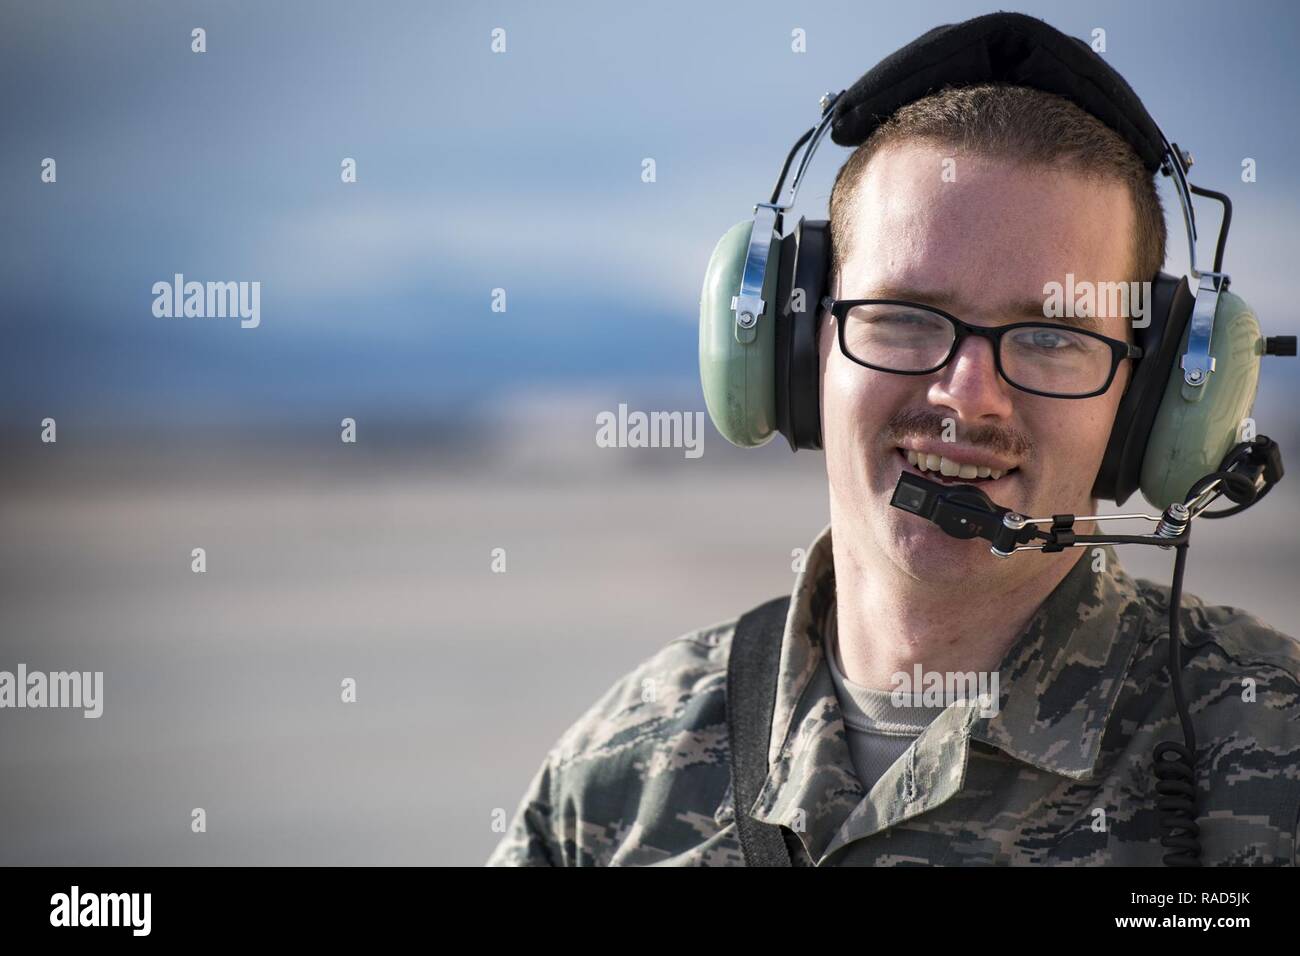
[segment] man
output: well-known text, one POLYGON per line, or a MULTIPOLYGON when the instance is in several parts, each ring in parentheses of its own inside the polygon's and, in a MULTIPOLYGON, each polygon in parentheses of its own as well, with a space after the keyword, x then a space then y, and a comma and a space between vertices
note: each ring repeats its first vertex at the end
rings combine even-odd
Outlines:
MULTIPOLYGON (((993 501, 1025 514, 1096 513, 1091 491, 1131 368, 1117 357, 1101 392, 1081 399, 1032 394, 1016 350, 1034 349, 1053 373, 1084 360, 1094 346, 1121 357, 1130 337, 1128 317, 1112 314, 1053 319, 1059 328, 1003 335, 999 364, 990 338, 967 334, 937 371, 901 375, 867 366, 884 350, 908 348, 925 324, 951 335, 935 307, 979 329, 1043 319, 1046 283, 1148 280, 1165 260, 1165 222, 1152 178, 1124 139, 1065 98, 1023 87, 988 84, 938 92, 902 108, 849 157, 831 197, 833 299, 891 299, 918 306, 823 315, 820 330, 821 404, 831 517, 796 581, 781 649, 767 776, 752 807, 737 808, 731 790, 725 687, 734 620, 681 636, 614 685, 550 750, 490 865, 744 865, 735 814, 780 826, 795 865, 1159 865, 1162 855, 1151 750, 1179 731, 1166 662, 1168 588, 1129 578, 1110 547, 997 560, 980 540, 960 541, 888 503, 901 471, 978 483, 993 501), (984 707, 917 695, 895 675, 971 674, 988 677, 984 707)), ((1199 737, 1197 806, 1203 863, 1294 865, 1300 801, 1300 646, 1247 614, 1183 595, 1184 685, 1199 737)))

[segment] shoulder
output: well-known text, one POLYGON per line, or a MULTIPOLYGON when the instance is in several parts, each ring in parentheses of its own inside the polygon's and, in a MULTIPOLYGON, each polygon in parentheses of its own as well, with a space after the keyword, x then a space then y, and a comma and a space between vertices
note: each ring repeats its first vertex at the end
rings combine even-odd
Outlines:
MULTIPOLYGON (((1182 642, 1191 652, 1185 666, 1220 674, 1266 680, 1279 692, 1290 695, 1293 707, 1300 704, 1300 641, 1243 609, 1226 605, 1211 605, 1196 595, 1184 592, 1181 602, 1180 624, 1182 642)), ((1144 579, 1136 579, 1138 595, 1148 619, 1152 624, 1150 635, 1162 637, 1167 634, 1170 588, 1144 579)))
POLYGON ((729 824, 723 811, 730 806, 730 765, 725 693, 727 660, 737 618, 689 632, 673 640, 622 676, 563 733, 548 753, 528 804, 552 849, 548 857, 570 865, 648 865, 673 860, 685 863, 731 862, 736 853, 722 833, 729 824))
POLYGON ((553 768, 562 773, 594 761, 616 759, 642 761, 666 745, 679 746, 683 736, 725 724, 725 687, 727 658, 737 619, 733 618, 678 636, 623 675, 564 732, 552 750, 553 768))
POLYGON ((728 803, 730 768, 725 700, 727 659, 736 622, 732 619, 687 633, 669 642, 614 682, 555 742, 535 774, 507 832, 489 860, 489 865, 646 865, 671 861, 700 864, 734 861, 738 851, 720 834, 730 823, 720 815, 728 803))
MULTIPOLYGON (((1300 642, 1241 608, 1209 604, 1194 594, 1183 593, 1179 620, 1182 669, 1179 680, 1196 736, 1196 768, 1199 781, 1198 809, 1206 858, 1233 865, 1295 861, 1300 811, 1300 642)), ((1167 637, 1170 587, 1137 578, 1137 597, 1145 618, 1140 651, 1130 671, 1131 688, 1129 718, 1140 728, 1142 780, 1149 781, 1147 764, 1151 746, 1161 740, 1182 741, 1169 678, 1167 637)))

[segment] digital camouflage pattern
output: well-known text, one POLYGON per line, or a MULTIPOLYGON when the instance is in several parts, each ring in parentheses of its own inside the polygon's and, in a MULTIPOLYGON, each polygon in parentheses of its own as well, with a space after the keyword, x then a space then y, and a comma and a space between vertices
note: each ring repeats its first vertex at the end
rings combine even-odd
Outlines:
MULTIPOLYGON (((796 865, 1162 865, 1151 751, 1161 740, 1183 741, 1167 672, 1168 588, 1128 577, 1108 547, 1103 568, 1086 552, 1044 603, 999 667, 999 713, 980 718, 979 709, 956 702, 942 713, 868 792, 864 792, 853 767, 821 637, 835 587, 829 527, 817 538, 795 586, 783 640, 768 776, 751 812, 758 819, 787 827, 796 865)), ((744 865, 734 821, 724 694, 733 619, 677 638, 620 680, 559 739, 541 766, 488 865, 744 865)), ((1183 595, 1184 686, 1197 737, 1198 812, 1203 862, 1208 865, 1295 865, 1300 809, 1300 644, 1238 609, 1207 606, 1195 596, 1183 595)))

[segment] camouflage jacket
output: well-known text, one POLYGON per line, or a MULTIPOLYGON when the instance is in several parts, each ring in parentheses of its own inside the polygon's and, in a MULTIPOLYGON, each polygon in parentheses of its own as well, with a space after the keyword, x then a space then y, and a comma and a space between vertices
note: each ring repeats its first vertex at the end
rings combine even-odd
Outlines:
MULTIPOLYGON (((1159 741, 1183 741, 1167 668, 1168 588, 1128 577, 1108 547, 1103 564, 1086 553, 1046 600, 998 668, 1000 707, 992 717, 960 702, 947 707, 867 793, 855 773, 820 636, 835 587, 829 527, 816 540, 795 586, 783 639, 767 779, 750 813, 757 819, 789 828, 796 865, 1160 865, 1163 860, 1151 752, 1159 741)), ((724 684, 734 619, 677 638, 620 680, 560 737, 543 762, 488 865, 743 865, 731 792, 724 684)), ((1204 864, 1294 865, 1300 792, 1300 643, 1238 610, 1183 595, 1184 688, 1197 736, 1197 807, 1204 864)))

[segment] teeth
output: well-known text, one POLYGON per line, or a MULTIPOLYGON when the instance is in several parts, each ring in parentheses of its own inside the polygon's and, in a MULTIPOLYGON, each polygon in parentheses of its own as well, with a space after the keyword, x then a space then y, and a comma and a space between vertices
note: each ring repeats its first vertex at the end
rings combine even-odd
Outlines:
POLYGON ((904 449, 907 461, 922 471, 933 471, 947 477, 957 477, 967 480, 979 478, 999 479, 1009 471, 957 462, 938 455, 921 453, 911 449, 904 449))

